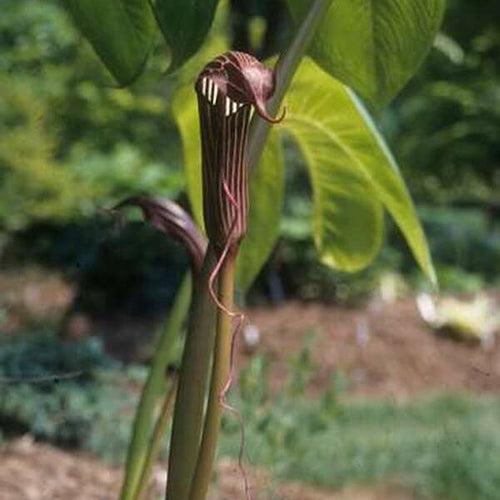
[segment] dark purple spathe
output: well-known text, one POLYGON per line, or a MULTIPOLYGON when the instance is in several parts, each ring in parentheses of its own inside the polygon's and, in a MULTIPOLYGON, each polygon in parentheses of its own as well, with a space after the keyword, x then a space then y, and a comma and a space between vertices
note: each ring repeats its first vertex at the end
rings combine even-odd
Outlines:
POLYGON ((208 237, 219 250, 227 245, 237 245, 246 233, 248 209, 248 157, 247 152, 249 127, 252 110, 256 111, 263 119, 273 123, 278 121, 269 116, 265 108, 265 103, 274 93, 274 73, 252 56, 241 52, 228 52, 218 57, 206 65, 196 81, 195 88, 198 97, 202 150, 203 194, 204 216, 208 237))

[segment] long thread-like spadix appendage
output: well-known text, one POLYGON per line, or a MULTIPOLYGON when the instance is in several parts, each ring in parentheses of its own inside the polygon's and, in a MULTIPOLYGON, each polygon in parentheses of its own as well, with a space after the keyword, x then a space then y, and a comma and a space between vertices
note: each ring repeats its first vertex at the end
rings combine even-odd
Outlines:
POLYGON ((274 90, 274 75, 272 70, 266 67, 252 56, 239 52, 228 52, 211 61, 203 70, 197 80, 195 88, 198 96, 202 149, 203 191, 204 215, 207 234, 214 247, 221 251, 229 241, 230 245, 237 244, 246 233, 248 210, 248 159, 247 150, 250 119, 253 110, 266 121, 273 123, 280 121, 284 115, 276 120, 267 113, 265 103, 271 97, 274 90))

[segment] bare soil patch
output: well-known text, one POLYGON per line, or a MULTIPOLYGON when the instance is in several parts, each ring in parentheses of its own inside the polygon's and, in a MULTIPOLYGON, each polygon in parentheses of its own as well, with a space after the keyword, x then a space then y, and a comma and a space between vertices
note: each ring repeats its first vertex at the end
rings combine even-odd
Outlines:
MULTIPOLYGON (((30 438, 26 437, 13 442, 0 451, 0 499, 8 500, 118 500, 122 476, 122 469, 107 465, 85 454, 69 453, 46 444, 34 443, 30 438)), ((386 485, 373 489, 348 488, 337 492, 330 492, 297 483, 278 484, 263 470, 249 470, 254 500, 403 500, 412 498, 407 493, 395 486, 386 485)), ((211 491, 210 500, 239 500, 244 498, 241 476, 234 461, 224 460, 219 463, 217 471, 217 484, 211 491)), ((155 472, 148 499, 161 498, 165 485, 165 472, 166 464, 162 464, 155 472)))
POLYGON ((391 304, 374 308, 347 309, 336 306, 291 302, 279 307, 269 308, 255 308, 248 311, 248 319, 261 330, 261 344, 258 351, 267 354, 272 361, 272 387, 279 388, 286 378, 288 369, 288 360, 304 346, 305 335, 310 330, 316 332, 313 353, 316 369, 311 391, 317 392, 327 387, 335 370, 342 372, 351 382, 354 395, 386 396, 399 399, 425 392, 452 391, 471 391, 477 393, 500 394, 500 339, 497 334, 497 343, 489 350, 438 336, 427 327, 420 317, 413 299, 404 299, 391 304))
MULTIPOLYGON (((251 308, 247 312, 248 320, 259 327, 262 339, 256 352, 268 355, 272 362, 272 388, 278 389, 286 378, 289 367, 289 359, 302 348, 308 331, 315 331, 314 357, 317 367, 310 389, 313 394, 319 392, 328 386, 335 371, 343 373, 352 383, 352 394, 403 398, 424 392, 453 391, 472 391, 478 393, 500 393, 500 335, 494 347, 488 350, 436 335, 420 318, 413 298, 407 298, 391 303, 369 304, 355 308, 313 303, 288 302, 280 306, 251 308)), ((3 333, 13 334, 31 322, 47 322, 57 324, 69 306, 75 292, 60 276, 38 269, 30 269, 17 273, 0 272, 0 305, 5 311, 1 326, 3 333)), ((76 339, 91 332, 101 335, 110 354, 125 361, 146 361, 154 348, 152 341, 155 331, 162 324, 163 317, 132 318, 121 314, 104 318, 76 317, 76 331, 68 336, 76 339)), ((490 292, 500 306, 500 291, 490 292)), ((241 356, 239 367, 243 366, 245 355, 241 356)))

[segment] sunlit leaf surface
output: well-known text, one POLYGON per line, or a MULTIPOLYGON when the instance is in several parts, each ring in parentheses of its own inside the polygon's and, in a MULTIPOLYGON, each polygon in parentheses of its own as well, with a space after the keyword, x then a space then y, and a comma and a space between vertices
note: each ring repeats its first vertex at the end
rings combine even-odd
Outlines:
MULTIPOLYGON (((334 0, 313 41, 310 53, 318 64, 328 72, 352 88, 360 95, 374 105, 380 105, 391 99, 404 85, 415 72, 432 45, 441 23, 445 7, 445 0, 334 0)), ((299 21, 304 16, 313 0, 288 0, 293 16, 299 21)))
POLYGON ((423 231, 417 218, 413 204, 395 161, 366 111, 348 88, 328 75, 311 61, 305 61, 298 72, 287 97, 288 115, 282 126, 296 141, 304 157, 310 175, 314 198, 314 237, 321 259, 336 268, 351 271, 365 267, 377 252, 381 242, 382 221, 381 204, 387 209, 404 235, 418 263, 431 281, 435 281, 434 271, 423 231))

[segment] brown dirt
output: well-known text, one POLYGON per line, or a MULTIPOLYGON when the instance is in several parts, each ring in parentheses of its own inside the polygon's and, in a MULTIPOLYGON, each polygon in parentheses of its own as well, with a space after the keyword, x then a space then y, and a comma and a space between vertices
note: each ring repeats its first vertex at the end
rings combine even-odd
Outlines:
MULTIPOLYGON (((315 331, 314 357, 317 367, 311 389, 315 393, 327 387, 335 370, 341 372, 352 382, 352 394, 402 398, 429 391, 467 391, 493 393, 500 393, 500 335, 495 346, 487 351, 478 346, 469 345, 435 335, 422 321, 411 297, 388 304, 380 303, 353 309, 331 305, 290 302, 278 307, 269 308, 263 307, 250 309, 247 313, 249 321, 257 325, 261 331, 261 342, 257 351, 266 354, 272 359, 272 387, 277 390, 286 378, 289 367, 289 359, 298 353, 303 345, 308 331, 315 331)), ((12 333, 31 322, 57 322, 69 305, 75 291, 57 275, 41 269, 34 268, 17 272, 0 272, 0 305, 8 312, 1 325, 3 333, 12 333)), ((71 324, 76 333, 73 337, 81 336, 78 332, 93 331, 102 334, 106 348, 111 354, 127 361, 142 361, 150 356, 152 347, 150 341, 159 318, 144 318, 133 321, 129 318, 108 318, 98 321, 76 315, 71 324)), ((500 291, 490 293, 500 304, 500 291)), ((242 358, 239 365, 245 364, 242 358)))
POLYGON ((286 378, 290 358, 302 348, 308 331, 316 332, 313 353, 316 368, 311 390, 315 392, 327 387, 336 369, 346 375, 352 384, 353 395, 389 396, 399 399, 425 392, 450 391, 467 391, 500 394, 500 339, 497 335, 496 345, 489 350, 438 336, 429 329, 420 318, 413 299, 404 299, 388 305, 358 309, 350 309, 315 304, 289 303, 277 308, 256 308, 248 311, 249 321, 261 329, 261 343, 258 350, 270 356, 272 369, 272 386, 277 390, 286 378))
MULTIPOLYGON (((68 453, 45 444, 34 443, 30 438, 26 437, 13 442, 7 447, 0 451, 0 499, 6 500, 114 500, 118 498, 123 473, 119 468, 108 466, 97 460, 84 454, 68 453)), ((411 496, 396 486, 386 485, 368 490, 356 488, 350 488, 335 492, 330 492, 295 483, 279 484, 271 480, 270 475, 261 469, 250 472, 254 500, 410 500, 411 496)), ((227 459, 219 464, 217 471, 217 487, 211 491, 210 500, 238 500, 244 498, 241 477, 235 464, 227 459)), ((160 498, 165 486, 165 464, 154 472, 149 500, 160 498)))

